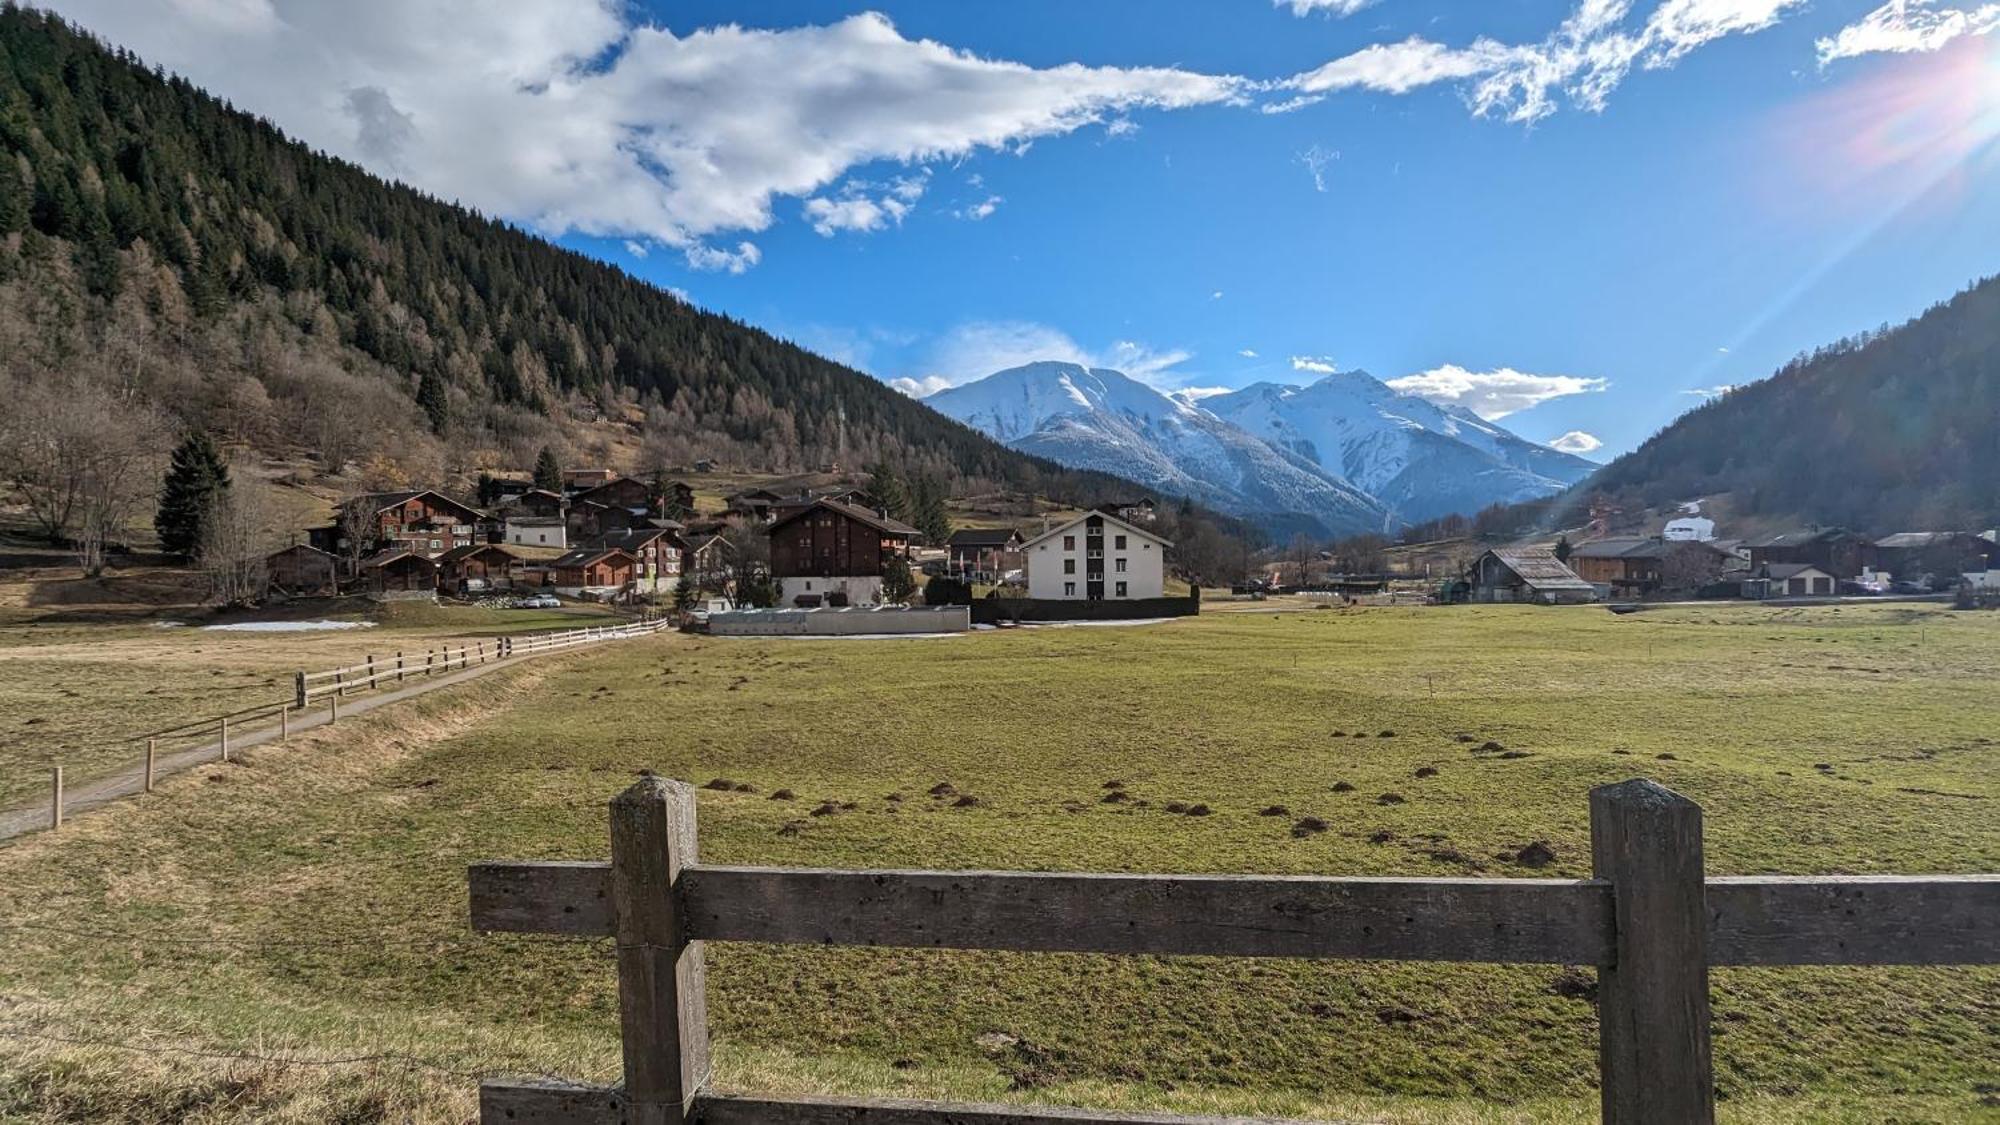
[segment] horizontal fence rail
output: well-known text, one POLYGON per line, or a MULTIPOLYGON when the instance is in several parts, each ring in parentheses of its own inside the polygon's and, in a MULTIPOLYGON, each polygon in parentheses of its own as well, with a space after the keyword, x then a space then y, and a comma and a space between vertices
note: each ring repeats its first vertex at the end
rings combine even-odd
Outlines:
POLYGON ((445 674, 496 661, 532 656, 610 641, 650 635, 673 626, 671 619, 659 618, 605 626, 591 626, 555 632, 473 641, 422 652, 401 652, 371 657, 350 666, 295 674, 294 706, 301 708, 330 697, 402 684, 411 679, 445 674))
POLYGON ((1928 876, 1706 877, 1701 868, 1700 807, 1651 782, 1635 781, 1592 791, 1593 878, 1578 880, 834 870, 705 865, 698 861, 692 788, 649 776, 612 802, 611 862, 481 863, 468 869, 471 923, 475 930, 617 938, 627 1082, 619 1088, 488 1081, 481 1090, 483 1122, 626 1121, 974 1125, 1034 1122, 1212 1122, 1218 1119, 885 1100, 724 1096, 708 1090, 703 941, 1053 952, 1591 965, 1598 969, 1603 1119, 1616 1125, 1697 1125, 1714 1120, 1706 974, 1712 965, 1939 965, 2000 963, 2000 875, 1928 876))

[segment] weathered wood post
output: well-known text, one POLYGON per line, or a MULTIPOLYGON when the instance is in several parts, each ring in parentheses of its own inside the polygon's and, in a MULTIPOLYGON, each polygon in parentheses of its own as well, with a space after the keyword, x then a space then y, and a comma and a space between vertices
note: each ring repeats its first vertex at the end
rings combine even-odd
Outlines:
POLYGON ((64 803, 63 768, 55 765, 52 769, 51 813, 50 822, 51 829, 59 829, 63 823, 64 803))
POLYGON ((229 761, 229 725, 227 716, 219 720, 218 735, 219 760, 225 763, 229 761))
POLYGON ((347 690, 344 675, 344 670, 336 668, 333 673, 334 685, 334 690, 336 695, 345 695, 347 690))
POLYGON ((279 714, 280 720, 280 742, 288 740, 289 736, 289 707, 281 707, 279 714))
POLYGON ((328 695, 329 709, 329 716, 328 721, 329 725, 337 722, 339 715, 339 695, 328 695))
POLYGON ((434 676, 434 662, 435 654, 434 650, 428 649, 426 651, 425 668, 424 673, 426 677, 434 676))
POLYGON ((296 706, 301 709, 305 708, 309 702, 306 673, 302 670, 295 674, 295 698, 296 706))
POLYGON ((150 794, 154 789, 154 785, 157 742, 157 738, 148 738, 146 742, 143 777, 143 791, 150 794))
POLYGON ((405 676, 405 665, 403 652, 399 650, 396 654, 396 676, 398 684, 404 682, 405 676))
POLYGON ((367 686, 369 690, 374 690, 377 685, 376 680, 377 674, 375 665, 376 661, 374 654, 368 654, 366 658, 367 686))
POLYGON ((680 1125, 689 1120, 694 1100, 710 1075, 702 943, 686 940, 677 883, 683 867, 697 862, 695 793, 688 784, 647 775, 610 803, 611 845, 611 891, 616 920, 617 959, 624 1058, 624 1090, 632 1125, 680 1125))
POLYGON ((1699 805, 1648 779, 1594 788, 1590 795, 1593 874, 1612 884, 1614 908, 1614 962, 1599 970, 1601 1108, 1604 1125, 1713 1125, 1714 1107, 1708 988, 1707 917, 1703 863, 1702 814, 1699 805))

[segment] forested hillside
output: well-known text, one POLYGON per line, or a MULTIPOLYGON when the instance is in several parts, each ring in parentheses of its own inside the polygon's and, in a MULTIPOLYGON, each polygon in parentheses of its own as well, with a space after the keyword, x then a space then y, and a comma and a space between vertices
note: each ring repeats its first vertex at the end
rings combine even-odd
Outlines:
POLYGON ((955 482, 1085 499, 1129 487, 1017 454, 867 377, 510 226, 377 178, 289 139, 273 127, 42 14, 0 3, 0 371, 17 385, 142 410, 169 428, 198 428, 263 449, 316 453, 328 471, 375 465, 383 475, 433 480, 491 465, 525 465, 542 444, 570 445, 582 420, 614 419, 642 429, 647 459, 665 467, 709 456, 742 468, 783 473, 836 460, 851 466, 883 461, 955 482))
POLYGON ((1874 530, 1989 528, 2000 523, 2000 278, 1988 278, 1901 326, 1864 334, 1800 357, 1767 380, 1741 387, 1685 415, 1635 451, 1604 467, 1572 495, 1603 491, 1625 506, 1665 504, 1730 491, 1736 512, 1874 530))

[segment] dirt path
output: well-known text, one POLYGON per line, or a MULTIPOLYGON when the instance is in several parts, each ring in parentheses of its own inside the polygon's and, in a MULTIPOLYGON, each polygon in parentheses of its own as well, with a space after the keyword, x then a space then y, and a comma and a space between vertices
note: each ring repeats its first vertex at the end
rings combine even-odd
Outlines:
MULTIPOLYGON (((340 702, 340 716, 345 719, 531 661, 534 656, 524 656, 469 668, 371 696, 357 697, 340 702)), ((143 769, 134 769, 129 772, 93 780, 65 793, 64 808, 65 818, 144 791, 143 769)), ((0 841, 50 827, 50 809, 46 797, 37 804, 0 812, 0 841)), ((220 743, 212 742, 155 759, 155 780, 217 762, 220 751, 220 743)), ((281 728, 275 724, 268 727, 229 731, 229 745, 232 752, 278 741, 281 728)), ((306 712, 294 712, 289 725, 292 732, 303 732, 330 724, 330 709, 317 705, 306 712)))

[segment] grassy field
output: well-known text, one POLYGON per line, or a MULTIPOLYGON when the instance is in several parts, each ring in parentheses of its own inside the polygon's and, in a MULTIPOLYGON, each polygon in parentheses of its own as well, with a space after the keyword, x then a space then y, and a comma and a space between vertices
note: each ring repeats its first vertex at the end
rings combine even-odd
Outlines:
MULTIPOLYGON (((537 611, 341 602, 332 611, 316 604, 267 613, 214 617, 198 611, 180 621, 125 612, 108 620, 79 620, 44 612, 0 611, 0 808, 11 808, 44 791, 50 766, 60 764, 73 782, 136 766, 143 736, 165 727, 290 697, 294 672, 338 666, 401 650, 416 654, 460 639, 570 627, 607 620, 604 610, 586 607, 537 611), (200 625, 281 616, 298 618, 364 622, 368 627, 337 631, 273 632, 212 631, 200 625)), ((184 738, 161 750, 181 749, 184 738)))
MULTIPOLYGON (((468 934, 463 865, 487 858, 602 858, 605 803, 644 767, 700 782, 724 777, 756 791, 700 793, 703 858, 720 863, 1436 875, 1586 875, 1588 788, 1638 774, 1658 778, 1706 807, 1709 869, 1722 874, 2000 871, 2000 617, 1907 606, 1778 609, 1746 606, 1644 612, 1486 608, 1225 613, 1152 627, 1051 629, 896 642, 657 639, 547 661, 170 781, 161 793, 0 849, 0 1120, 467 1120, 478 1073, 617 1077, 616 1012, 608 944, 468 934), (1538 840, 1554 862, 1530 873, 1508 857, 1538 840), (977 804, 927 796, 942 781, 977 804), (1309 815, 1328 829, 1294 835, 1309 815)), ((722 947, 710 950, 711 1013, 722 1085, 1309 1115, 1405 1123, 1593 1121, 1594 1014, 1579 973, 1561 969, 722 947)), ((2000 1068, 2000 971, 1952 969, 1738 969, 1714 973, 1718 1079, 1726 1121, 1950 1122, 1992 1119, 2000 1068)))

